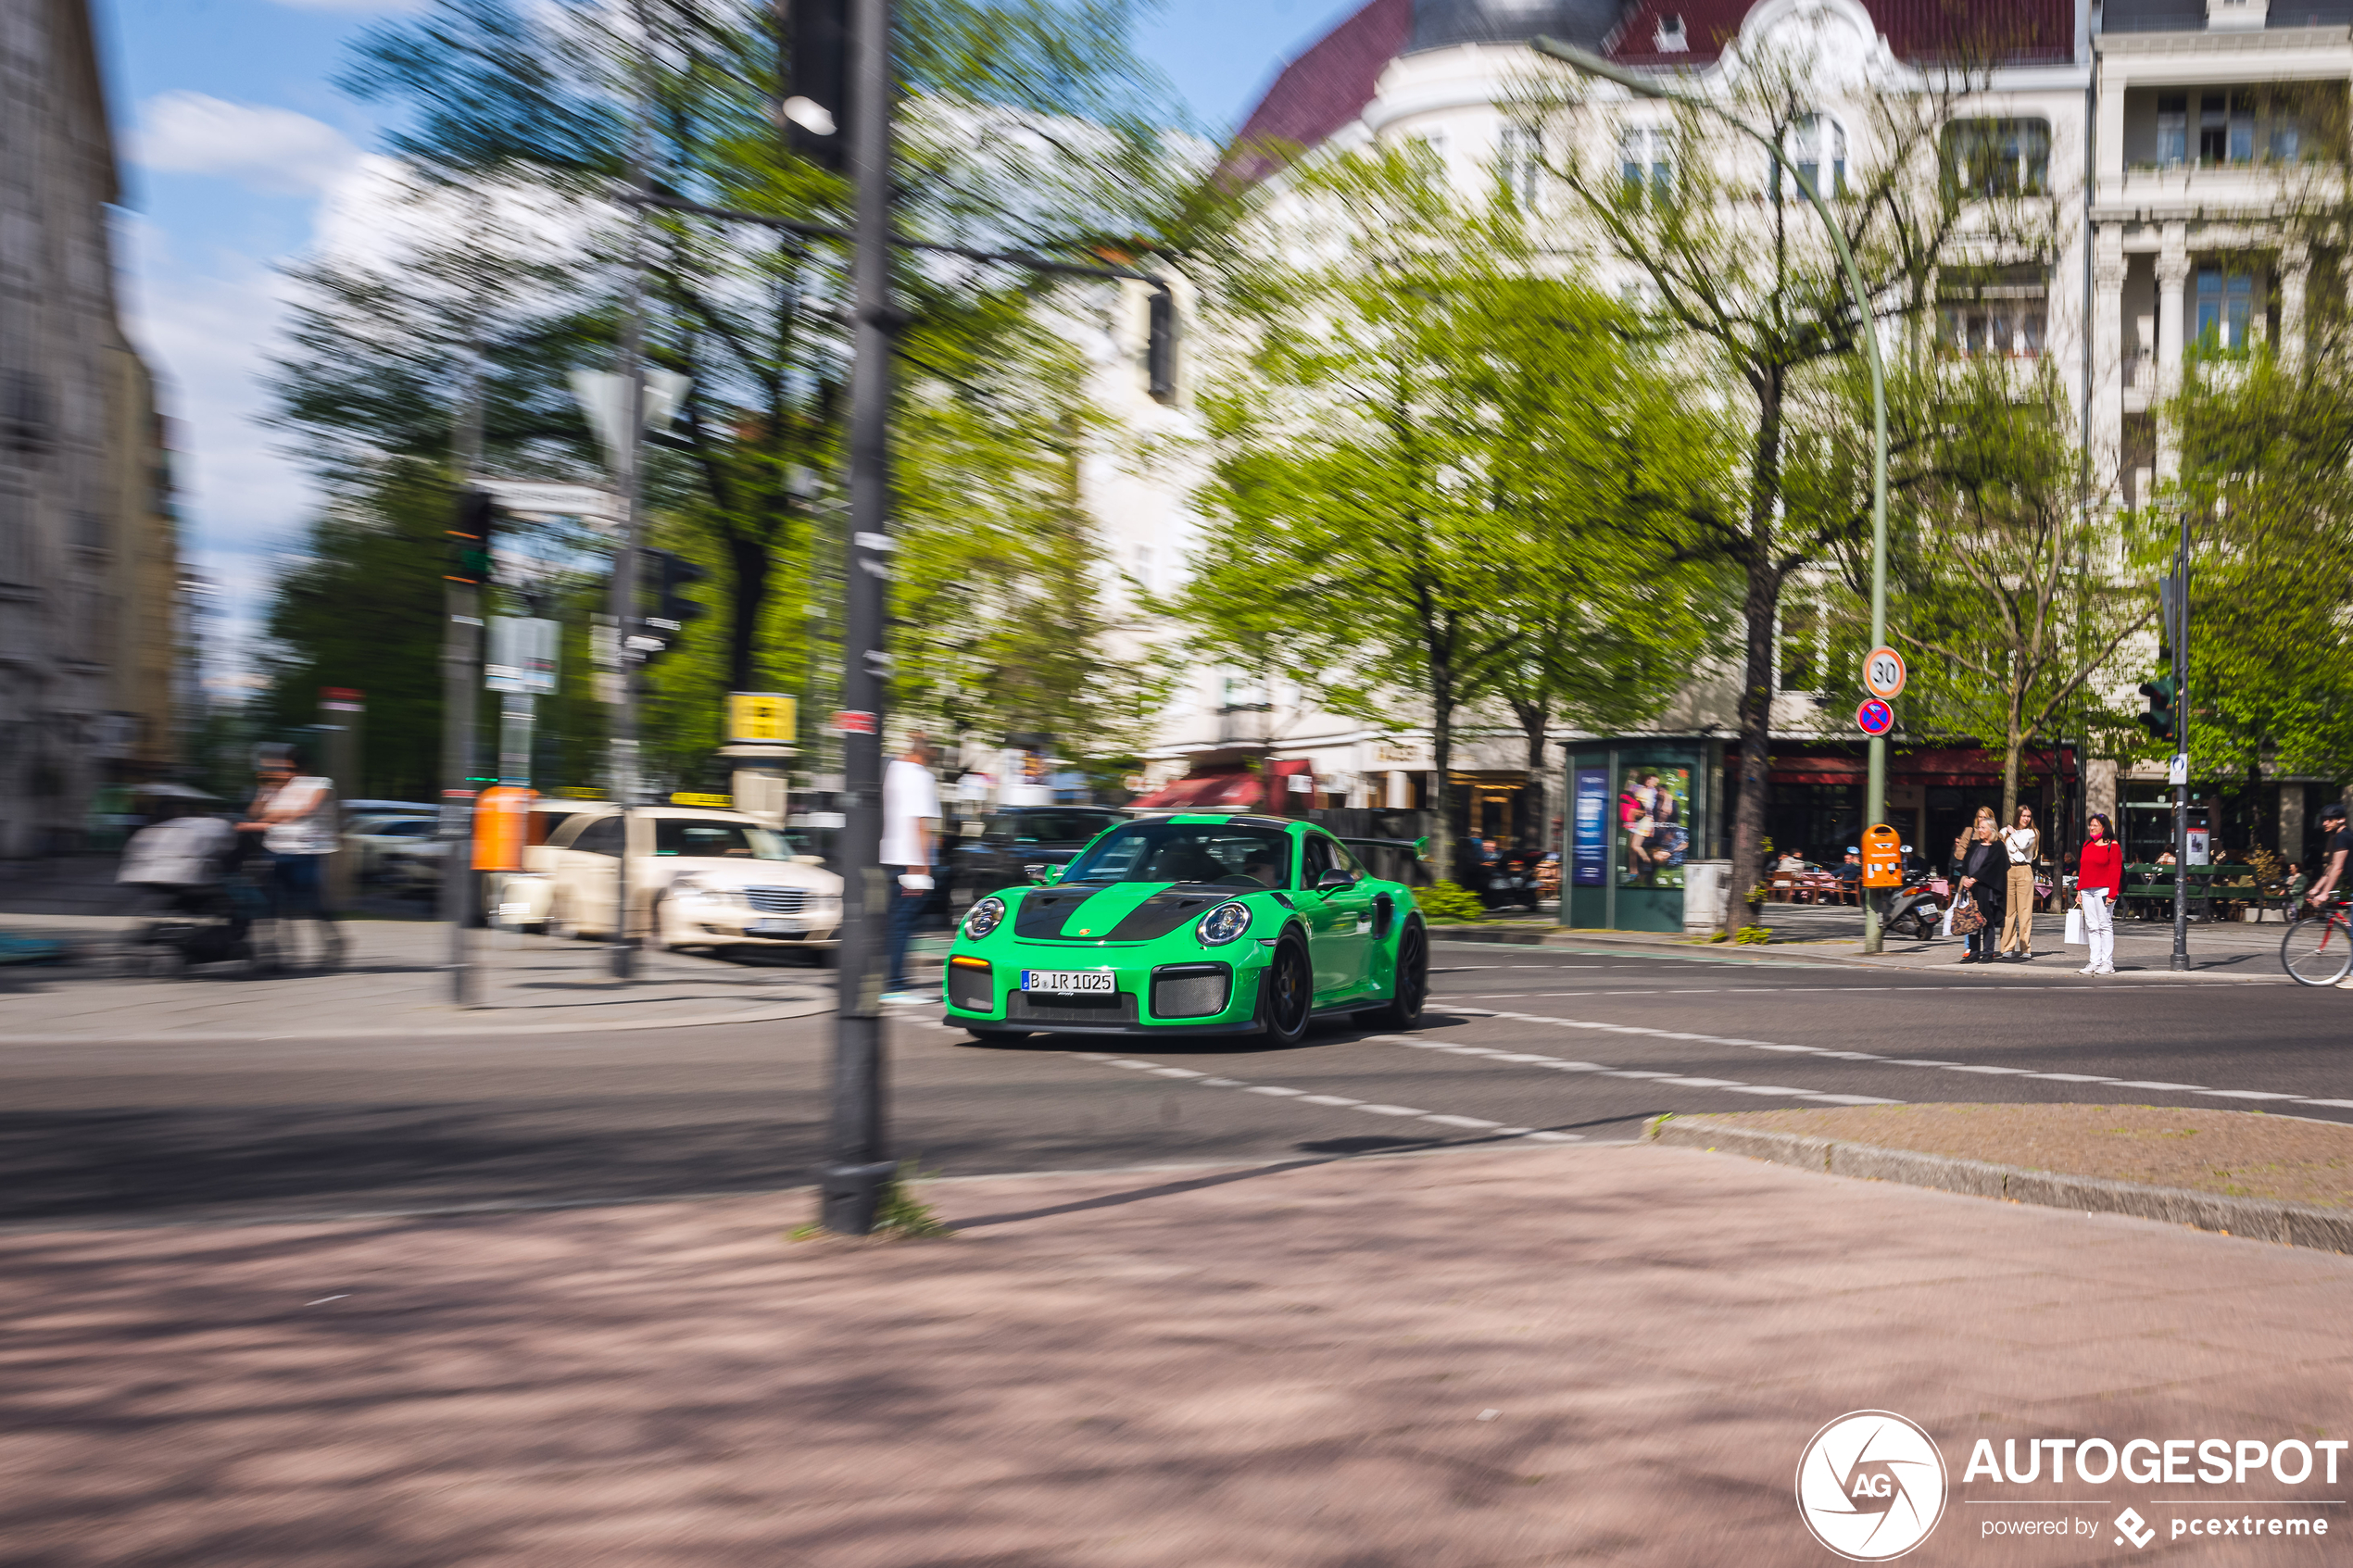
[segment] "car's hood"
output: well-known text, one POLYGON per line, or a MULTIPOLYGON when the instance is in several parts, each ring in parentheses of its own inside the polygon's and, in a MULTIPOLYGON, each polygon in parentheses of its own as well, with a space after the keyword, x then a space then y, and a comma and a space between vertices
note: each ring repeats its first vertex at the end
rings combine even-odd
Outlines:
POLYGON ((639 858, 632 871, 633 877, 638 874, 637 866, 650 867, 649 880, 664 884, 689 876, 707 886, 733 888, 761 886, 798 888, 824 895, 838 895, 842 881, 834 872, 795 861, 673 856, 639 858))
POLYGON ((1099 885, 1077 884, 1042 887, 1023 893, 1013 911, 1014 936, 1031 940, 1141 942, 1163 936, 1221 904, 1254 890, 1197 884, 1139 882, 1123 882, 1099 885))

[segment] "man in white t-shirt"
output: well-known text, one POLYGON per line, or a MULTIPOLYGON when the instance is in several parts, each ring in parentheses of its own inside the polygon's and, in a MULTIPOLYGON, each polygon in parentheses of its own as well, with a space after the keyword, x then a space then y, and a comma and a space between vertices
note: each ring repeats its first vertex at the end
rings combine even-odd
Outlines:
POLYGON ((887 765, 883 784, 883 830, 880 857, 886 871, 896 878, 887 934, 885 1002, 925 1002, 937 997, 916 991, 907 971, 907 954, 917 922, 934 886, 935 848, 941 810, 936 777, 930 768, 933 751, 925 734, 911 733, 906 750, 887 765))

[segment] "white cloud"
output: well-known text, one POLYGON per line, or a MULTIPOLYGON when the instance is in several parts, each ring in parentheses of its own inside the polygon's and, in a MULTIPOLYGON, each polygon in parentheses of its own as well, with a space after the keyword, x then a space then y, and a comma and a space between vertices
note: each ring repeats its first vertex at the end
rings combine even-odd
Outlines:
POLYGON ((360 150, 340 132, 323 122, 291 110, 272 107, 233 103, 191 91, 178 90, 150 97, 143 107, 141 125, 132 140, 136 162, 152 170, 220 176, 268 194, 316 194, 330 189, 363 157, 360 150))

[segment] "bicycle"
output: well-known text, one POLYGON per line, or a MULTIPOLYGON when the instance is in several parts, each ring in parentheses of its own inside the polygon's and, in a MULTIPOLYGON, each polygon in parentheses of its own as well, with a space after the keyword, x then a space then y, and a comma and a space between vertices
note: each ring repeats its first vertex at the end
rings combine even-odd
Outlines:
POLYGON ((2321 908, 2302 904, 2293 911, 2282 946, 2282 963, 2287 973, 2299 984, 2313 986, 2333 985, 2353 971, 2353 921, 2348 921, 2346 903, 2338 898, 2321 908))

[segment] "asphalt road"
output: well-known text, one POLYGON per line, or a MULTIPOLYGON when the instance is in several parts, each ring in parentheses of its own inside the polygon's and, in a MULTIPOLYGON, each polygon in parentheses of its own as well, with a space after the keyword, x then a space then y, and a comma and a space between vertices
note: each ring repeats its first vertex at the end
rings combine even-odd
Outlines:
MULTIPOLYGON (((985 1048, 912 1011, 892 1027, 892 1116, 899 1152, 940 1174, 1309 1159, 1448 1146, 1632 1138, 1651 1115, 1879 1100, 2120 1101, 2241 1108, 2353 1121, 2353 1065, 2346 1047, 2353 994, 2271 982, 2077 977, 2057 954, 2032 966, 1889 973, 1798 962, 1440 943, 1433 1007, 1414 1036, 1329 1027, 1285 1052, 1222 1042, 1152 1043, 1067 1036, 985 1048)), ((242 1046, 0 1047, 0 1224, 166 1223, 608 1202, 803 1185, 822 1154, 829 1020, 788 1023, 396 1043, 276 1041, 242 1046)))

